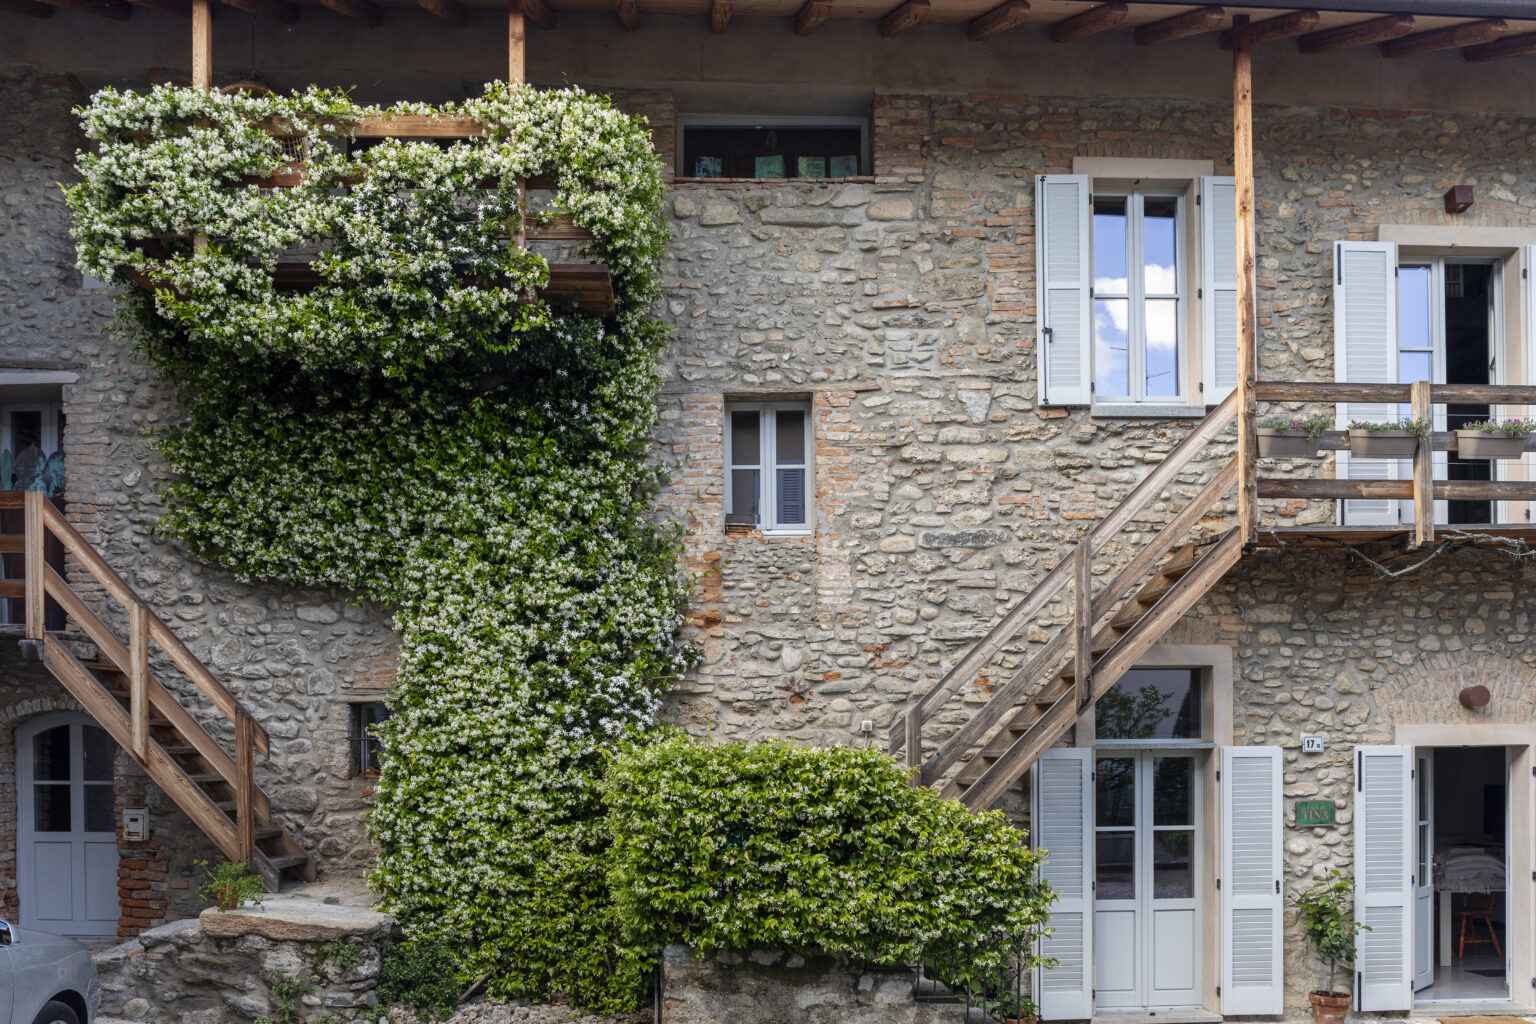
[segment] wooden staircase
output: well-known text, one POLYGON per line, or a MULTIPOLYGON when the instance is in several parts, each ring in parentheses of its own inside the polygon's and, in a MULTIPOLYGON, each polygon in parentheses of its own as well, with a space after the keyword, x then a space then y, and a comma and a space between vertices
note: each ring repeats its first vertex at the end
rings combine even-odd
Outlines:
POLYGON ((1016 783, 1044 751, 1058 743, 1074 725, 1242 557, 1243 539, 1240 527, 1230 526, 1216 507, 1239 481, 1239 456, 1232 459, 1095 593, 1092 561, 1236 419, 1239 401, 1236 391, 1220 404, 1025 596, 894 726, 887 743, 893 756, 904 751, 920 785, 934 786, 973 809, 987 808, 1016 783), (999 653, 1069 589, 1073 597, 1071 622, 1058 629, 986 702, 925 758, 923 726, 956 695, 975 682, 999 653), (1209 520, 1218 520, 1219 529, 1211 535, 1209 520))
POLYGON ((24 535, 0 537, 0 551, 24 555, 24 580, 0 580, 0 597, 25 598, 25 636, 50 671, 111 736, 230 860, 243 862, 263 878, 269 891, 276 891, 283 880, 314 880, 314 862, 287 830, 272 818, 268 799, 254 780, 254 755, 269 753, 268 734, 169 628, 112 569, 40 491, 0 491, 0 509, 24 511, 24 535), (44 557, 46 538, 54 537, 64 550, 126 614, 127 639, 120 639, 44 557), (152 653, 180 671, 229 723, 233 732, 234 756, 170 693, 149 668, 152 653), (81 658, 61 636, 45 628, 48 599, 57 603, 97 649, 95 658, 81 658))

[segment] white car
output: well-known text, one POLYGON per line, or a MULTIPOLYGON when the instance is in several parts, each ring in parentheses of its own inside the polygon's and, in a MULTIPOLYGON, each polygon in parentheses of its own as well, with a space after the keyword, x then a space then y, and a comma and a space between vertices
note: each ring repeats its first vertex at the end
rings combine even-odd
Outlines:
POLYGON ((20 930, 0 919, 0 1024, 91 1024, 95 1021, 101 993, 93 959, 83 946, 69 938, 32 930, 20 930))

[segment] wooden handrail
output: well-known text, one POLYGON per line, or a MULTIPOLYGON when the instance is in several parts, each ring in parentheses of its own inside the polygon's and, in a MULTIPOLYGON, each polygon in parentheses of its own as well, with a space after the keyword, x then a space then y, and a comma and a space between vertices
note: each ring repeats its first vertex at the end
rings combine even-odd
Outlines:
MULTIPOLYGON (((1267 402, 1393 404, 1409 404, 1411 384, 1359 384, 1343 382, 1288 382, 1260 381, 1255 386, 1257 400, 1267 402)), ((1430 383, 1430 404, 1536 405, 1536 385, 1502 385, 1440 384, 1430 383)))

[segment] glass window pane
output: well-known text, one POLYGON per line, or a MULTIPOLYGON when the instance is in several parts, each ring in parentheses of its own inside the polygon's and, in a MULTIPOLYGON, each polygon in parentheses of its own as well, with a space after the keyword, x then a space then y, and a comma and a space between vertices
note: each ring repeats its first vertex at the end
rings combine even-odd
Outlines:
POLYGON ((1128 240, 1127 199, 1123 197, 1095 197, 1093 204, 1093 250, 1095 294, 1101 296, 1123 296, 1128 294, 1127 250, 1128 240))
POLYGON ((35 410, 11 412, 12 448, 16 453, 30 447, 41 447, 43 439, 42 434, 42 412, 35 410))
POLYGON ((1174 295, 1178 294, 1177 279, 1177 199, 1173 197, 1146 197, 1143 201, 1143 218, 1142 222, 1144 287, 1146 295, 1174 295))
POLYGON ((781 526, 803 525, 806 521, 804 485, 805 470, 801 468, 779 468, 776 477, 777 494, 776 525, 781 526))
POLYGON ((85 832, 115 832, 115 823, 113 792, 111 784, 97 784, 84 785, 85 832))
POLYGON ((1432 353, 1426 351, 1422 352, 1414 352, 1401 352, 1399 356, 1399 381, 1406 383, 1417 381, 1432 381, 1432 353))
POLYGON ((70 739, 70 725, 60 725, 46 730, 36 736, 33 741, 34 763, 33 777, 35 781, 68 780, 71 776, 70 739))
POLYGON ((1095 359, 1094 370, 1097 395, 1101 398, 1130 396, 1130 384, 1128 328, 1129 299, 1096 299, 1095 304, 1095 359))
POLYGON ((1134 825, 1135 805, 1135 762, 1132 758, 1098 758, 1096 765, 1096 824, 1101 827, 1128 826, 1134 825))
POLYGON ((805 464, 805 412, 801 410, 779 410, 776 414, 776 458, 779 465, 805 464))
POLYGON ((739 410, 731 412, 731 448, 730 457, 733 465, 744 466, 758 465, 761 459, 760 438, 760 413, 754 410, 739 410))
POLYGON ((1202 736, 1200 672, 1188 669, 1135 669, 1126 673, 1118 684, 1099 700, 1095 708, 1096 734, 1103 739, 1160 739, 1165 738, 1198 739, 1202 736))
POLYGON ((71 832, 72 828, 71 823, 71 786, 67 784, 43 784, 34 786, 34 830, 39 833, 71 832))
POLYGON ((1135 834, 1132 830, 1119 831, 1099 831, 1096 836, 1095 898, 1099 900, 1125 900, 1134 899, 1136 895, 1135 874, 1135 834))
MULTIPOLYGON (((1398 273, 1398 328, 1400 349, 1427 349, 1432 347, 1431 322, 1431 269, 1426 266, 1402 266, 1398 273)), ((1430 379, 1426 377, 1405 379, 1430 379)))
POLYGON ((757 516, 759 505, 759 489, 760 471, 756 469, 732 469, 732 499, 728 514, 757 516))
POLYGON ((82 729, 85 760, 84 779, 91 781, 103 781, 110 782, 113 778, 113 765, 116 749, 115 744, 105 730, 93 725, 85 725, 82 729))
POLYGON ((1181 389, 1178 359, 1178 299, 1150 299, 1145 301, 1146 367, 1145 394, 1149 397, 1176 397, 1181 389))
POLYGON ((1155 831, 1152 851, 1154 884, 1153 895, 1155 899, 1191 899, 1194 893, 1193 846, 1193 829, 1181 830, 1155 831))
POLYGON ((1191 825, 1193 820, 1193 758, 1186 756, 1154 757, 1153 782, 1154 825, 1191 825))

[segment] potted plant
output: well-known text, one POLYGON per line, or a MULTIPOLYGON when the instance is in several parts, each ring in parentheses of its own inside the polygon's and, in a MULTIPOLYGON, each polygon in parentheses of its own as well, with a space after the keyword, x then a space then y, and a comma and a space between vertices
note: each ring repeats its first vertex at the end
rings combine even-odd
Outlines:
POLYGON ((1375 458, 1396 459, 1414 457, 1418 444, 1429 442, 1432 426, 1428 420, 1403 420, 1381 422, 1355 421, 1350 423, 1348 433, 1351 455, 1356 458, 1375 458))
POLYGON ((1032 1000, 1009 988, 1004 988, 982 1000, 982 1008, 989 1016, 1003 1024, 1034 1024, 1038 1017, 1038 1010, 1032 1000))
POLYGON ((222 860, 211 867, 207 861, 198 860, 196 864, 208 873, 199 889, 199 895, 213 902, 220 912, 236 911, 245 901, 261 906, 261 898, 265 893, 265 884, 260 876, 248 873, 244 863, 222 860))
POLYGON ((1321 433, 1332 426, 1332 418, 1324 413, 1309 417, 1277 416, 1261 420, 1256 426, 1259 456, 1270 458, 1318 458, 1321 433))
POLYGON ((1356 955, 1356 934, 1369 928, 1353 917, 1353 880, 1336 870, 1316 882, 1296 899, 1303 929, 1316 954, 1328 967, 1327 987, 1308 993, 1315 1024, 1341 1024, 1351 1003, 1351 994, 1335 989, 1337 968, 1353 969, 1356 955))
POLYGON ((1479 459, 1517 459, 1522 456, 1528 436, 1536 431, 1536 420, 1518 419, 1507 419, 1500 421, 1491 420, 1467 422, 1456 429, 1457 451, 1462 458, 1479 459))

